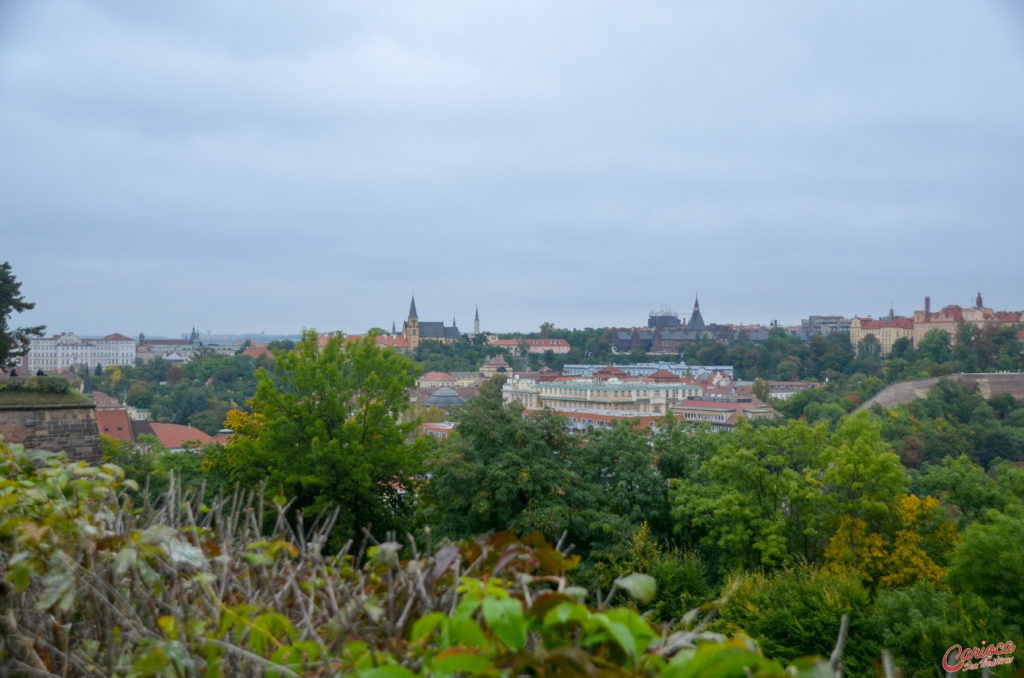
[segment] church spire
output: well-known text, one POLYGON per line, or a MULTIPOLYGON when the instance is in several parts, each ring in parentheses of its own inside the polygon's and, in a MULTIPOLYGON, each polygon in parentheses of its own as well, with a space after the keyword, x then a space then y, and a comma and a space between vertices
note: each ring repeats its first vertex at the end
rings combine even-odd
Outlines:
POLYGON ((412 298, 408 318, 411 319, 418 319, 415 303, 415 299, 413 294, 412 298))
POLYGON ((687 329, 696 330, 705 330, 705 324, 700 311, 699 300, 695 294, 695 301, 693 311, 687 325, 687 329))

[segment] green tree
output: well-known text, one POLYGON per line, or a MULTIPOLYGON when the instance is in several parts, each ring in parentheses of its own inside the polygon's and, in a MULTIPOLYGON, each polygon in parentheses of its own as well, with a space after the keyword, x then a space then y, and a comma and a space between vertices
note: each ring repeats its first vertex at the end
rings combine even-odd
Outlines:
POLYGON ((252 415, 235 410, 228 415, 228 424, 235 431, 224 456, 235 478, 251 484, 265 479, 273 490, 296 499, 296 507, 311 517, 330 507, 341 507, 335 536, 351 537, 361 528, 372 524, 376 531, 407 527, 411 503, 402 498, 415 487, 414 477, 422 470, 423 442, 409 443, 418 422, 400 423, 400 417, 409 405, 407 393, 415 381, 416 367, 406 356, 378 347, 370 334, 360 343, 345 344, 339 335, 332 336, 324 347, 318 347, 318 333, 309 329, 290 352, 278 354, 272 372, 262 368, 258 373, 259 383, 251 403, 252 415))
POLYGON ((4 262, 0 267, 0 369, 5 369, 16 359, 26 354, 30 337, 43 335, 46 326, 12 328, 10 324, 12 314, 34 309, 35 303, 26 301, 21 292, 21 284, 13 274, 9 262, 4 262))
POLYGON ((891 519, 895 500, 904 493, 905 475, 899 458, 881 438, 881 423, 869 413, 861 411, 841 422, 831 442, 822 453, 824 469, 822 476, 826 493, 826 502, 841 528, 845 529, 851 562, 857 562, 857 525, 866 525, 875 533, 891 519))
POLYGON ((955 590, 972 593, 998 606, 1005 611, 1011 620, 1024 620, 1024 588, 1020 584, 1024 579, 1024 550, 1021 546, 1024 542, 1024 513, 1018 505, 1004 513, 989 511, 984 522, 977 522, 967 527, 962 534, 961 541, 953 555, 949 575, 949 582, 955 590))
POLYGON ((480 395, 467 401, 458 416, 459 425, 450 441, 429 461, 431 479, 424 489, 427 522, 448 536, 461 538, 486 532, 507 529, 522 535, 537 531, 554 541, 568 528, 575 543, 580 544, 592 528, 585 518, 570 507, 578 506, 582 496, 580 479, 569 467, 568 453, 576 443, 566 430, 563 417, 555 415, 523 417, 521 408, 516 406, 503 407, 501 391, 506 376, 497 375, 481 387, 480 395))
POLYGON ((918 358, 926 360, 936 364, 941 364, 947 362, 950 356, 950 349, 951 337, 949 333, 943 330, 937 329, 931 329, 920 341, 917 348, 917 354, 918 358))

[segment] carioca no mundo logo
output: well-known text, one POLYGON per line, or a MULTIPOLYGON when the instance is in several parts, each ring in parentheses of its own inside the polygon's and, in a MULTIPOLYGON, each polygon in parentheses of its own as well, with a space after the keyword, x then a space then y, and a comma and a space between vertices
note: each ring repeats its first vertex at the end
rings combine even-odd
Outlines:
POLYGON ((948 648, 942 659, 942 667, 948 672, 965 671, 992 667, 1013 662, 1013 657, 1006 657, 1001 655, 1012 655, 1016 648, 1012 641, 1007 641, 996 644, 987 644, 983 641, 981 647, 972 647, 964 648, 957 643, 948 648))

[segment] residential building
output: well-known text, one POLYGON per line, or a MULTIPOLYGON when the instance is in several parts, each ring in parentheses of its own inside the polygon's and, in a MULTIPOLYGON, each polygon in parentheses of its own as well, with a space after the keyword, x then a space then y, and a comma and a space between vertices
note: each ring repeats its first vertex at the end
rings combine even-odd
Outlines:
POLYGON ((801 321, 801 328, 804 333, 809 336, 818 335, 848 334, 850 332, 851 320, 837 315, 824 316, 812 315, 801 321))
POLYGON ((554 339, 548 338, 540 338, 538 339, 525 339, 528 352, 532 354, 543 354, 550 350, 555 354, 568 354, 572 348, 567 340, 558 338, 554 339))
POLYGON ((70 332, 66 332, 49 338, 30 338, 27 360, 28 370, 33 373, 39 370, 50 371, 83 367, 92 369, 99 365, 103 368, 111 365, 126 366, 134 365, 136 357, 136 345, 132 339, 124 335, 115 333, 99 338, 81 338, 70 332))
POLYGON ((726 375, 732 379, 735 367, 726 365, 713 366, 691 365, 681 361, 672 363, 660 361, 662 362, 647 362, 628 365, 570 364, 564 366, 562 372, 564 376, 590 378, 598 371, 610 366, 617 368, 630 377, 648 377, 659 371, 667 371, 678 377, 698 377, 718 373, 726 375))
POLYGON ((904 337, 913 339, 915 324, 913 319, 901 316, 895 316, 890 313, 889 318, 876 320, 869 318, 863 319, 854 317, 851 321, 850 330, 850 341, 853 348, 857 350, 861 341, 870 335, 875 337, 879 344, 881 357, 887 357, 891 352, 895 341, 904 337))
POLYGON ((457 423, 445 421, 446 422, 423 423, 421 426, 421 434, 432 437, 443 440, 449 437, 456 426, 457 423))
POLYGON ((456 380, 452 375, 444 372, 431 371, 424 374, 418 378, 416 384, 417 388, 430 388, 451 387, 456 385, 456 380))
POLYGON ((1014 311, 996 311, 984 306, 980 291, 976 297, 974 306, 966 308, 956 305, 949 305, 937 312, 932 313, 930 297, 925 296, 925 308, 914 312, 913 340, 915 348, 928 332, 934 329, 944 330, 950 334, 953 342, 957 340, 959 327, 961 323, 982 327, 993 324, 1008 325, 1016 325, 1022 321, 1022 313, 1014 311))
POLYGON ((781 417, 778 412, 754 398, 738 398, 729 400, 719 399, 710 400, 699 398, 694 398, 672 406, 671 410, 677 417, 689 422, 709 424, 712 431, 733 430, 741 419, 750 421, 760 419, 773 419, 781 417))

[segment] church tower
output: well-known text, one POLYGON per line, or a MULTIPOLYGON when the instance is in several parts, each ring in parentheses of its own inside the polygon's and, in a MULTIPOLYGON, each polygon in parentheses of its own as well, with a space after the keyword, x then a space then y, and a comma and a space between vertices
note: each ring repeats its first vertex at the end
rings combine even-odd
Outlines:
POLYGON ((479 335, 480 333, 480 322, 479 317, 478 308, 477 306, 475 310, 474 323, 474 336, 479 335))
POLYGON ((408 319, 405 321, 403 329, 403 336, 409 341, 410 350, 415 351, 419 344, 420 340, 419 324, 414 295, 411 301, 408 319))
POLYGON ((699 305, 699 301, 695 295, 695 301, 692 314, 687 325, 687 329, 699 331, 700 330, 704 330, 706 326, 702 317, 699 305))

